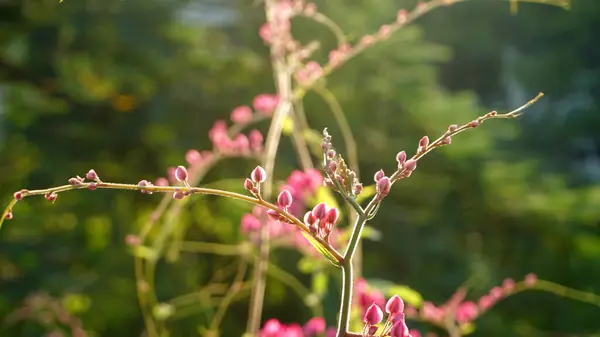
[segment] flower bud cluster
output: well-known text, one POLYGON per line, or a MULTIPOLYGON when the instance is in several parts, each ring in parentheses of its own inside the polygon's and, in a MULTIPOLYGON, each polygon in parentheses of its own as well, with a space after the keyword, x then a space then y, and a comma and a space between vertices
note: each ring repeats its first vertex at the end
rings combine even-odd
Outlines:
POLYGON ((413 337, 413 332, 415 336, 421 335, 409 330, 406 324, 404 309, 404 303, 398 295, 394 295, 386 302, 384 310, 387 315, 387 318, 382 327, 377 326, 384 320, 384 312, 378 304, 374 302, 367 308, 363 316, 363 321, 365 324, 363 331, 363 336, 376 336, 407 337, 413 337))
POLYGON ((348 197, 354 198, 362 192, 363 188, 357 177, 355 172, 349 169, 341 155, 338 155, 332 145, 331 138, 326 129, 324 129, 323 134, 322 149, 324 156, 323 165, 326 176, 324 181, 326 185, 339 193, 348 197))
POLYGON ((265 324, 259 333, 259 337, 314 337, 319 336, 332 337, 336 337, 336 330, 332 327, 327 329, 325 320, 321 317, 314 317, 302 326, 296 323, 288 324, 284 324, 276 319, 267 320, 265 324))
POLYGON ((222 120, 217 120, 209 132, 209 137, 213 144, 215 150, 225 156, 242 156, 247 157, 260 155, 263 150, 263 136, 261 132, 257 130, 252 130, 246 135, 241 133, 236 135, 232 138, 229 135, 226 122, 222 120))
POLYGON ((332 232, 333 228, 339 217, 339 211, 335 208, 330 208, 323 202, 318 204, 310 211, 306 212, 304 219, 304 223, 308 226, 310 231, 315 237, 328 241, 332 232))

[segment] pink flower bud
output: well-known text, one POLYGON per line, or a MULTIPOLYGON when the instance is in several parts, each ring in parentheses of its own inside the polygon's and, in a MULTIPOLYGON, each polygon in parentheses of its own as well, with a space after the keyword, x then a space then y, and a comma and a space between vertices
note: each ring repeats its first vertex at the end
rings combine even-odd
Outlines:
POLYGON ((174 175, 177 180, 177 181, 182 182, 187 181, 188 177, 188 173, 186 168, 185 167, 180 165, 175 170, 175 171, 174 175))
POLYGON ((244 124, 248 123, 252 120, 253 114, 253 112, 251 108, 247 106, 239 106, 234 109, 231 113, 231 114, 230 118, 232 122, 240 124, 244 124))
POLYGON ((407 20, 407 11, 404 9, 400 9, 397 14, 397 23, 402 24, 404 24, 407 20))
POLYGON ((495 304, 496 300, 490 295, 484 295, 478 300, 478 304, 479 308, 483 311, 486 310, 490 308, 495 304))
POLYGON ((53 203, 57 200, 58 194, 57 194, 54 192, 48 192, 50 193, 46 193, 44 197, 49 201, 52 203, 53 203))
POLYGON ((353 187, 353 193, 354 195, 358 195, 362 193, 363 189, 363 185, 361 184, 355 184, 353 187))
POLYGON ((254 189, 254 183, 248 178, 247 177, 244 183, 244 188, 249 191, 253 191, 254 189))
POLYGON ((185 158, 189 165, 196 165, 201 163, 202 161, 202 156, 200 152, 194 149, 190 149, 192 150, 188 150, 185 155, 185 158))
POLYGON ((532 273, 530 273, 525 276, 525 280, 524 280, 526 285, 529 286, 534 286, 537 281, 537 275, 532 273))
POLYGON ((417 152, 421 152, 425 151, 429 144, 429 138, 426 136, 425 136, 420 139, 418 148, 417 152))
POLYGON ((441 144, 444 145, 450 145, 452 140, 451 137, 447 137, 443 139, 442 140, 441 144))
POLYGON ((386 39, 390 37, 392 30, 390 25, 382 25, 379 30, 378 33, 379 38, 384 39, 386 39))
POLYGON ((417 165, 417 161, 412 159, 407 161, 406 161, 404 165, 403 166, 403 170, 409 172, 411 172, 415 170, 417 165))
POLYGON ((5 217, 6 220, 10 220, 13 219, 13 215, 12 210, 9 210, 5 217))
POLYGON ((176 190, 173 194, 173 198, 179 200, 183 199, 185 196, 185 194, 180 190, 176 190))
POLYGON ((304 334, 308 336, 312 336, 322 334, 326 329, 326 323, 323 317, 315 317, 311 319, 304 325, 303 331, 304 329, 304 334))
POLYGON ((322 202, 318 204, 313 208, 312 213, 315 218, 319 220, 323 220, 326 218, 327 214, 327 207, 325 203, 322 202))
POLYGON ((407 337, 421 337, 421 333, 417 330, 416 329, 412 329, 410 330, 409 331, 407 337))
POLYGON ((93 183, 89 183, 87 187, 88 189, 89 190, 96 190, 97 188, 97 183, 95 182, 91 182, 93 183))
POLYGON ((378 327, 374 325, 368 328, 368 335, 370 336, 374 336, 376 333, 378 329, 378 327))
POLYGON ((383 317, 383 313, 381 309, 377 304, 373 303, 368 308, 365 313, 363 318, 363 322, 366 324, 373 325, 378 324, 382 321, 383 317))
POLYGON ((401 298, 397 295, 393 295, 387 302, 385 308, 386 313, 390 314, 391 315, 395 315, 404 311, 404 303, 401 298))
POLYGON ((94 169, 90 169, 86 175, 86 177, 87 179, 96 181, 100 179, 99 178, 97 174, 94 169))
POLYGON ((18 200, 22 200, 23 196, 23 195, 22 191, 18 191, 13 194, 14 199, 18 200))
POLYGON ((505 292, 510 292, 514 289, 515 285, 515 281, 513 279, 509 278, 508 278, 503 281, 502 287, 505 292))
POLYGON ((308 225, 309 226, 313 226, 315 223, 317 219, 315 217, 312 211, 307 211, 304 217, 304 223, 308 225))
POLYGON ((125 238, 125 243, 129 246, 139 246, 141 243, 141 239, 139 236, 132 234, 128 234, 125 238))
POLYGON ((448 132, 453 132, 457 130, 458 126, 459 125, 453 124, 448 127, 448 132))
POLYGON ((408 329, 404 320, 399 320, 394 323, 390 332, 390 336, 393 337, 406 337, 406 333, 408 332, 408 329))
POLYGON ((399 168, 401 166, 406 162, 407 156, 405 151, 401 151, 397 154, 396 159, 398 163, 399 168))
POLYGON ((255 129, 251 131, 250 132, 248 136, 249 142, 249 143, 251 151, 255 152, 259 152, 262 151, 263 147, 263 140, 264 138, 261 132, 255 129))
POLYGON ((470 122, 469 125, 469 126, 473 128, 477 127, 480 123, 478 120, 474 120, 470 122))
POLYGON ((278 196, 278 202, 279 206, 283 208, 286 208, 290 207, 293 201, 293 199, 291 193, 287 190, 282 190, 278 196))
POLYGON ((262 25, 259 30, 259 35, 263 40, 266 43, 270 43, 272 38, 272 35, 269 22, 262 25))
POLYGON ((468 301, 469 302, 464 302, 459 305, 456 311, 455 318, 457 322, 461 323, 465 323, 473 321, 478 315, 478 306, 474 302, 468 301))
POLYGON ((391 186, 391 180, 387 177, 383 177, 377 181, 376 186, 377 194, 382 197, 386 196, 390 192, 391 186))
POLYGON ((491 289, 490 294, 493 298, 497 300, 503 298, 504 296, 504 292, 502 288, 498 287, 495 287, 491 289))
POLYGON ((374 176, 374 181, 377 182, 382 178, 385 177, 385 174, 383 170, 380 170, 376 172, 374 176))
POLYGON ((250 177, 254 183, 263 183, 266 179, 266 173, 264 169, 260 166, 257 166, 251 173, 250 177))
POLYGON ((158 177, 155 183, 156 186, 168 186, 169 184, 168 180, 167 179, 163 177, 158 177))
POLYGON ((332 225, 336 223, 339 217, 339 212, 336 208, 332 208, 328 210, 326 215, 325 220, 327 223, 332 225))
POLYGON ((254 109, 263 115, 268 117, 272 115, 276 108, 279 103, 279 99, 278 95, 268 94, 260 94, 254 98, 253 103, 254 109))

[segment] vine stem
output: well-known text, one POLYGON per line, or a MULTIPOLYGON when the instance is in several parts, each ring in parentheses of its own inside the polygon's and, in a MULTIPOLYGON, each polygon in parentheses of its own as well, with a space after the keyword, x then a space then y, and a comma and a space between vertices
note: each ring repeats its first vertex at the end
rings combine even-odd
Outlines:
MULTIPOLYGON (((60 193, 75 190, 87 190, 92 183, 95 189, 109 189, 139 191, 143 190, 151 192, 173 193, 176 191, 185 191, 197 194, 212 195, 226 197, 247 202, 270 209, 276 212, 285 219, 287 223, 294 225, 304 232, 310 234, 308 227, 300 220, 291 214, 284 211, 276 205, 269 202, 263 199, 232 192, 209 188, 195 187, 169 186, 142 186, 134 184, 104 182, 83 182, 76 185, 69 184, 45 189, 33 190, 21 190, 21 200, 28 197, 34 196, 45 195, 49 193, 60 193)), ((333 255, 340 263, 343 259, 340 253, 329 244, 323 240, 311 235, 323 248, 333 255)), ((13 199, 5 210, 0 222, 0 226, 4 221, 6 216, 19 200, 13 199)))

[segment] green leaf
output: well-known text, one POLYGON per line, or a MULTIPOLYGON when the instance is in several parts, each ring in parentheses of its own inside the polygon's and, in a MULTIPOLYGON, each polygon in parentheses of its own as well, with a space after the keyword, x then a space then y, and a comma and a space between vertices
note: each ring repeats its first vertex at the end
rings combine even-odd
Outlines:
POLYGON ((322 255, 334 265, 338 267, 341 267, 340 263, 335 256, 330 253, 323 245, 309 234, 305 232, 301 232, 308 240, 317 250, 322 255))
POLYGON ((356 202, 360 204, 362 202, 374 196, 376 192, 376 185, 370 185, 368 186, 364 186, 362 191, 361 194, 356 197, 356 202))
POLYGON ((407 286, 395 284, 389 281, 385 280, 374 279, 372 280, 367 280, 367 284, 383 292, 386 297, 390 297, 394 295, 397 295, 402 298, 404 302, 416 308, 420 308, 423 302, 423 298, 421 294, 415 290, 407 286))

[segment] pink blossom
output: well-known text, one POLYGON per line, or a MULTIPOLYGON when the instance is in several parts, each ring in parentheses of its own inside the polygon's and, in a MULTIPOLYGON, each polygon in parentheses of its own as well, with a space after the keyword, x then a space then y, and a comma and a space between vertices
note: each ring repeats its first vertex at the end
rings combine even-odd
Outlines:
POLYGON ((457 322, 461 323, 465 323, 473 321, 477 317, 478 313, 478 305, 471 301, 467 301, 460 304, 457 309, 455 314, 455 318, 457 322))
POLYGON ((258 153, 262 151, 263 149, 263 137, 262 133, 258 130, 255 129, 251 131, 250 132, 248 136, 250 149, 253 152, 258 153))
POLYGON ((325 332, 326 327, 326 323, 323 317, 315 317, 311 319, 304 325, 304 331, 305 335, 310 336, 316 335, 325 332))
POLYGON ((250 122, 251 121, 253 116, 253 112, 251 108, 247 106, 239 106, 232 110, 230 118, 232 122, 240 124, 245 124, 250 122))
POLYGON ((524 281, 527 286, 534 286, 537 281, 537 275, 532 273, 530 273, 525 276, 525 280, 524 281))
POLYGON ((490 308, 495 304, 496 300, 490 295, 484 295, 478 300, 478 304, 481 310, 486 310, 490 308))
POLYGON ((202 156, 200 152, 194 149, 191 149, 186 152, 185 158, 189 165, 191 165, 191 166, 200 164, 202 161, 202 156))
POLYGON ((263 115, 268 117, 272 115, 276 108, 279 103, 279 99, 278 95, 270 94, 260 94, 254 98, 253 103, 254 109, 263 115))

